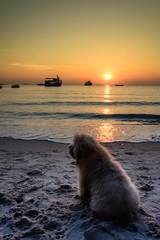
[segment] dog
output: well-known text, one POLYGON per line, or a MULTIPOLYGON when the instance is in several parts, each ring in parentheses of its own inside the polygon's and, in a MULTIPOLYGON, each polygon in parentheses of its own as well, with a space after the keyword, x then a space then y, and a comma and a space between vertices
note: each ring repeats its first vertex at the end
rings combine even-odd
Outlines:
POLYGON ((131 181, 130 177, 126 173, 119 163, 115 161, 109 151, 93 138, 92 136, 84 134, 75 134, 73 142, 69 147, 69 152, 72 158, 76 160, 76 165, 79 170, 80 197, 89 200, 91 209, 95 214, 104 219, 117 220, 123 222, 127 222, 133 218, 137 213, 140 207, 140 199, 139 194, 135 186, 131 181))

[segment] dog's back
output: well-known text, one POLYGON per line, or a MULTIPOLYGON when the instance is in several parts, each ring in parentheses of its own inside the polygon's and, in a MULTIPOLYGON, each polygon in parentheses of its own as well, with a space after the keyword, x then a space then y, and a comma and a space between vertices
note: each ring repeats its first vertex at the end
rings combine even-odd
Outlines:
POLYGON ((104 165, 101 173, 101 175, 99 171, 99 176, 93 183, 91 190, 92 194, 91 207, 92 211, 96 213, 103 218, 112 219, 122 220, 126 221, 132 218, 137 212, 139 208, 140 203, 139 196, 138 192, 136 188, 120 165, 116 162, 111 160, 109 165, 106 166, 106 172, 104 169, 104 165))

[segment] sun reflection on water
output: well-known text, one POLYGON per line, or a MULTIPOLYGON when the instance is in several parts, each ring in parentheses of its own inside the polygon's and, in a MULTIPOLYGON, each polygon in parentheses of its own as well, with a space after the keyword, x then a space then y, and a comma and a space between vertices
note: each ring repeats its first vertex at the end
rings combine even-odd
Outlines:
POLYGON ((103 142, 109 141, 110 142, 114 141, 113 132, 113 126, 111 124, 105 123, 100 126, 99 127, 99 132, 102 143, 103 142))
MULTIPOLYGON (((108 118, 105 122, 105 118, 101 123, 97 124, 95 128, 96 133, 96 137, 102 142, 113 142, 119 140, 121 140, 120 136, 124 136, 125 134, 125 133, 121 127, 116 125, 117 124, 112 124, 110 120, 108 118)), ((103 107, 102 113, 108 115, 113 113, 111 109, 107 103, 112 102, 111 98, 111 94, 110 90, 111 90, 109 85, 106 85, 104 91, 104 102, 106 103, 104 109, 103 107)))
POLYGON ((109 114, 110 112, 110 110, 107 105, 107 103, 111 102, 110 95, 110 86, 108 85, 106 86, 105 87, 104 96, 105 100, 104 101, 106 104, 107 108, 104 108, 103 110, 103 114, 109 114))
POLYGON ((111 111, 110 110, 109 108, 105 108, 104 110, 103 108, 103 113, 106 114, 107 114, 111 111))
POLYGON ((110 86, 108 85, 106 85, 104 90, 104 94, 105 102, 111 102, 110 95, 110 86))
POLYGON ((98 125, 95 128, 96 134, 96 138, 100 140, 102 142, 109 142, 120 141, 122 140, 122 136, 126 135, 126 134, 121 127, 108 123, 102 123, 98 125))

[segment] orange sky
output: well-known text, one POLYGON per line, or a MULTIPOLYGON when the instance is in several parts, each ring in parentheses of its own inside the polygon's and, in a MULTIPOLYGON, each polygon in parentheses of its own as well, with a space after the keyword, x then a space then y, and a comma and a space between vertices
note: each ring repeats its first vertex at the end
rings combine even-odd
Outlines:
POLYGON ((0 0, 0 27, 1 31, 0 46, 0 83, 36 83, 43 82, 45 77, 53 77, 58 73, 62 79, 64 84, 80 84, 87 80, 91 80, 95 84, 152 84, 160 84, 160 13, 159 15, 160 4, 159 0, 88 0, 26 0, 0 0), (110 80, 105 80, 104 75, 111 75, 110 80))

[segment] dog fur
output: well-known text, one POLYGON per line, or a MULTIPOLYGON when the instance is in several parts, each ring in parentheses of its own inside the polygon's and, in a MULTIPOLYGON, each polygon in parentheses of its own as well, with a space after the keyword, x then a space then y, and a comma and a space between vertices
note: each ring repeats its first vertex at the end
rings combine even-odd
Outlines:
POLYGON ((127 221, 131 219, 138 212, 140 205, 140 198, 137 190, 135 186, 131 181, 131 180, 119 163, 115 161, 107 149, 97 142, 94 138, 89 135, 83 134, 75 134, 73 142, 69 147, 69 151, 72 158, 76 159, 76 164, 79 170, 80 197, 90 200, 90 206, 93 212, 102 218, 114 220, 127 221))

